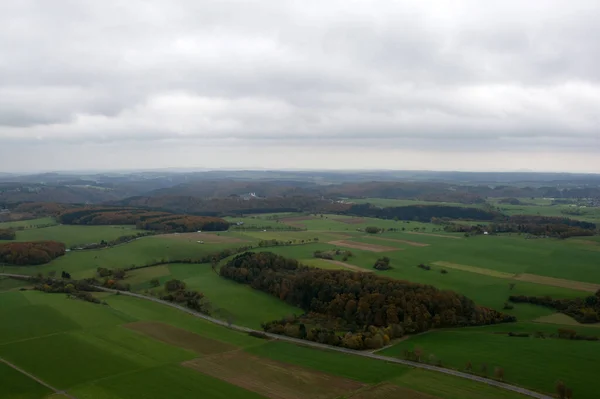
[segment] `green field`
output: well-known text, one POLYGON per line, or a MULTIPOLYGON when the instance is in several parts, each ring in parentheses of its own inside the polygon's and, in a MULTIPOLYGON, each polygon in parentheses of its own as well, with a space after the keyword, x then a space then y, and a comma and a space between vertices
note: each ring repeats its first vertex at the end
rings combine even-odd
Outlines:
POLYGON ((31 241, 52 240, 62 242, 68 247, 102 242, 102 240, 107 241, 113 240, 121 236, 134 235, 141 231, 132 226, 88 226, 66 225, 56 225, 56 226, 34 229, 27 229, 22 231, 18 231, 16 241, 31 241))
MULTIPOLYGON (((472 392, 470 399, 517 399, 519 395, 492 389, 480 384, 418 371, 407 367, 364 358, 253 338, 212 324, 162 305, 121 295, 104 296, 109 305, 100 305, 69 299, 59 294, 48 294, 32 291, 1 293, 2 304, 9 304, 8 309, 2 308, 0 315, 4 325, 16 325, 10 330, 0 329, 0 356, 41 379, 81 399, 120 399, 177 397, 182 398, 262 398, 263 396, 224 380, 217 379, 180 365, 182 362, 196 358, 196 353, 152 339, 122 326, 133 321, 158 321, 199 334, 199 339, 211 339, 234 345, 259 359, 274 360, 338 378, 344 378, 368 384, 387 383, 426 392, 438 388, 438 398, 458 398, 466 392, 472 392), (30 333, 16 340, 13 332, 19 329, 30 333), (37 309, 43 305, 43 311, 27 312, 29 308, 37 309), (44 312, 48 317, 38 321, 44 312)), ((21 374, 0 364, 0 397, 41 399, 50 396, 48 390, 21 374)), ((264 371, 267 379, 270 372, 267 367, 264 371)))
MULTIPOLYGON (((99 250, 72 251, 48 264, 30 267, 3 266, 4 271, 29 274, 66 270, 76 278, 92 277, 98 267, 125 268, 160 261, 166 264, 132 271, 125 280, 134 291, 143 292, 150 289, 149 281, 157 277, 161 284, 172 278, 184 280, 189 288, 203 292, 211 303, 215 317, 258 329, 261 323, 302 311, 269 295, 221 278, 206 264, 169 264, 170 260, 198 257, 224 249, 257 244, 262 240, 276 240, 295 244, 260 249, 301 260, 314 267, 333 268, 341 267, 312 257, 314 252, 341 248, 353 252, 347 263, 371 271, 376 260, 382 256, 390 257, 392 270, 377 272, 387 277, 428 284, 462 293, 479 304, 501 310, 509 295, 548 296, 563 298, 589 296, 589 292, 571 288, 521 281, 511 278, 524 273, 578 282, 600 283, 600 236, 565 239, 528 239, 516 234, 465 237, 441 232, 439 225, 365 218, 361 220, 337 215, 325 215, 295 222, 303 225, 307 231, 281 231, 283 218, 296 215, 282 214, 232 219, 267 227, 267 231, 232 231, 221 234, 223 242, 229 237, 244 241, 198 244, 194 238, 146 237, 117 247, 99 250), (373 236, 357 230, 367 226, 398 229, 373 236), (369 246, 389 247, 389 252, 372 252, 369 246), (432 265, 430 272, 416 267, 421 263, 432 265), (359 247, 345 248, 338 240, 359 247), (436 262, 447 262, 457 267, 445 267, 436 262)), ((110 398, 163 397, 171 385, 179 387, 169 392, 185 399, 192 392, 210 397, 261 397, 246 390, 178 365, 192 356, 188 351, 146 338, 121 326, 132 321, 159 321, 200 334, 204 337, 230 343, 260 357, 289 363, 371 384, 387 382, 448 399, 517 398, 514 394, 460 379, 338 354, 312 350, 278 342, 266 342, 213 325, 157 304, 122 296, 102 295, 108 306, 86 304, 57 295, 17 291, 24 283, 0 279, 0 355, 82 398, 110 398), (43 356, 78 369, 65 377, 43 356), (85 365, 79 353, 89 353, 95 364, 85 365), (65 346, 70 347, 59 355, 52 352, 65 346), (164 374, 164 385, 154 381, 164 374)), ((518 323, 457 330, 441 330, 410 338, 385 350, 383 354, 400 356, 406 348, 422 347, 428 356, 433 353, 446 366, 462 370, 469 359, 475 368, 486 362, 490 375, 495 367, 503 367, 508 382, 545 392, 552 392, 555 381, 560 378, 573 388, 577 398, 594 398, 591 386, 594 359, 600 355, 597 342, 509 337, 498 332, 518 331, 554 333, 561 327, 572 328, 583 334, 600 335, 598 326, 581 326, 568 319, 553 316, 553 310, 526 304, 516 304, 514 309, 505 311, 518 317, 518 323)), ((136 231, 109 226, 55 226, 17 232, 18 238, 37 237, 72 243, 114 238, 136 231)), ((533 205, 517 206, 533 214, 536 208, 542 214, 559 209, 540 200, 533 205)), ((22 384, 17 381, 13 391, 36 389, 37 384, 22 384)))
POLYGON ((37 226, 53 224, 57 224, 56 220, 51 217, 45 217, 43 218, 32 219, 6 222, 0 222, 0 229, 15 228, 26 228, 24 229, 32 228, 36 228, 37 226))
POLYGON ((51 390, 47 388, 5 364, 0 362, 0 382, 2 383, 0 387, 0 399, 12 399, 16 398, 23 399, 33 399, 44 398, 51 394, 51 390))
MULTIPOLYGON (((411 339, 381 352, 382 354, 401 357, 405 349, 411 350, 418 346, 423 350, 427 359, 432 354, 446 365, 463 371, 467 362, 472 361, 473 371, 479 371, 482 364, 487 364, 488 374, 492 375, 495 367, 503 367, 505 374, 505 380, 514 383, 542 391, 550 392, 556 380, 561 379, 572 387, 578 398, 593 398, 598 390, 589 382, 594 380, 596 372, 595 365, 600 354, 600 346, 595 342, 575 341, 552 339, 510 337, 506 335, 496 334, 485 327, 455 331, 431 332, 411 339)), ((510 326, 502 326, 502 331, 512 331, 510 326)), ((542 330, 537 326, 532 326, 532 332, 542 330)))

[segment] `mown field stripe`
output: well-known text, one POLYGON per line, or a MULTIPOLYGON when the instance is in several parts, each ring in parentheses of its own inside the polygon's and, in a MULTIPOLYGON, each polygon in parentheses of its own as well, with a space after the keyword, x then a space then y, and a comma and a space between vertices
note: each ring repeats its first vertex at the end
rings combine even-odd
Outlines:
POLYGON ((525 273, 516 274, 496 271, 494 270, 442 261, 431 262, 434 265, 474 273, 499 278, 532 283, 536 284, 569 289, 594 293, 600 290, 600 284, 588 283, 579 281, 555 278, 547 276, 525 273))

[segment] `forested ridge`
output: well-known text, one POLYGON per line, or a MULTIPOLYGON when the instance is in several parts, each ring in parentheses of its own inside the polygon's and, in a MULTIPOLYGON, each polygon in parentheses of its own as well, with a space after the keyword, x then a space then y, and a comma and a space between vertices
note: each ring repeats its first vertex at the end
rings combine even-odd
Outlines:
POLYGON ((361 349, 367 347, 378 347, 391 339, 407 333, 422 332, 432 328, 481 325, 515 321, 514 317, 477 305, 469 298, 451 291, 440 290, 432 286, 387 278, 374 274, 312 268, 302 265, 298 261, 267 252, 247 252, 237 256, 220 268, 220 275, 268 293, 304 310, 307 314, 300 318, 276 321, 264 324, 266 331, 284 334, 331 344, 361 349), (339 337, 335 331, 349 331, 345 337, 339 337))
POLYGON ((165 212, 152 211, 146 209, 115 207, 86 207, 67 210, 59 215, 58 220, 64 224, 89 225, 136 225, 137 228, 149 230, 169 232, 189 232, 201 230, 210 231, 222 231, 228 229, 229 223, 220 218, 177 214, 165 212))
POLYGON ((367 203, 353 205, 343 213, 355 216, 391 219, 410 220, 426 222, 430 222, 432 218, 440 218, 463 219, 485 221, 490 221, 502 216, 500 212, 478 208, 441 205, 414 205, 395 207, 378 207, 367 203))
POLYGON ((495 232, 502 233, 508 232, 525 233, 536 235, 543 235, 564 238, 572 236, 585 236, 594 235, 597 226, 593 223, 584 221, 576 220, 564 217, 554 217, 531 215, 513 215, 500 222, 495 223, 490 226, 490 229, 495 232))
POLYGON ((5 263, 17 265, 37 265, 47 263, 56 258, 65 254, 66 248, 64 244, 56 241, 39 241, 37 242, 13 242, 0 244, 0 263, 5 263))

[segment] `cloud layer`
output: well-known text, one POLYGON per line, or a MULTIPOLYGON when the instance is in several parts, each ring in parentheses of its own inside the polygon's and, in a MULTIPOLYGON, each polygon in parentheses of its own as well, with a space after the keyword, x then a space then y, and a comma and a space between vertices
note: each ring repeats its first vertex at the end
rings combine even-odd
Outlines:
POLYGON ((75 0, 25 0, 0 4, 0 170, 23 170, 172 166, 222 167, 377 167, 423 169, 508 169, 579 170, 600 172, 600 49, 595 38, 600 37, 600 5, 599 1, 543 2, 492 1, 390 1, 184 0, 107 1, 75 0))

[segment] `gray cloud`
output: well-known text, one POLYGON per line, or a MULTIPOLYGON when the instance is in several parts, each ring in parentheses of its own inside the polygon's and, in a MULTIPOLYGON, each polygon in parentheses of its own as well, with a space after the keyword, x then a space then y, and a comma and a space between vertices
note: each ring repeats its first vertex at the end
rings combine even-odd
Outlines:
MULTIPOLYGON (((407 156, 406 150, 442 161, 415 166, 450 169, 463 166, 461 152, 488 154, 485 165, 511 157, 522 167, 535 168, 556 158, 556 167, 571 169, 579 156, 578 170, 599 171, 600 48, 594 39, 600 36, 600 2, 575 0, 566 8, 563 2, 471 1, 446 2, 373 0, 367 1, 286 1, 139 0, 125 1, 58 0, 52 2, 34 0, 0 3, 0 169, 76 168, 80 163, 87 167, 151 165, 147 157, 171 159, 173 166, 199 166, 215 152, 235 147, 238 166, 272 164, 273 154, 260 151, 276 147, 279 154, 335 152, 341 148, 371 156, 366 165, 379 163, 378 154, 401 151, 405 160, 427 158, 407 156), (82 145, 85 160, 72 151, 58 158, 64 146, 82 145), (35 146, 38 156, 30 159, 18 151, 35 146), (113 151, 108 165, 106 151, 113 151)), ((281 156, 281 167, 308 167, 317 163, 296 156, 281 156)), ((320 167, 355 167, 353 161, 320 161, 320 167)), ((212 159, 212 166, 228 166, 229 158, 212 159)), ((411 162, 391 165, 402 169, 415 164, 411 162)))

